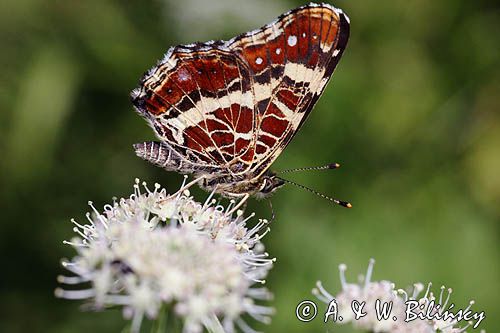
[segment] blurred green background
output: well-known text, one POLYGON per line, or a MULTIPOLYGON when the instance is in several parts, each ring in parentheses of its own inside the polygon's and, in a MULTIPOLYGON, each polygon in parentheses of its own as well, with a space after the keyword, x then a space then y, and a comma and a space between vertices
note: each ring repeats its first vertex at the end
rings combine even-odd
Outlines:
MULTIPOLYGON (((460 307, 476 299, 475 310, 485 310, 487 318, 480 327, 490 332, 499 332, 500 261, 499 240, 500 200, 500 11, 493 1, 419 0, 410 1, 382 0, 356 1, 338 0, 333 4, 345 10, 351 18, 351 39, 335 75, 304 127, 273 167, 277 169, 318 165, 336 161, 344 166, 338 171, 293 174, 289 178, 320 191, 353 202, 354 209, 337 208, 313 194, 291 187, 282 188, 272 199, 277 217, 265 242, 270 253, 279 259, 267 282, 274 294, 277 313, 270 327, 258 327, 268 332, 350 332, 351 328, 326 327, 319 318, 310 323, 299 323, 295 316, 295 306, 304 298, 314 299, 309 292, 319 278, 335 294, 340 288, 337 265, 346 262, 350 282, 365 271, 370 256, 377 259, 373 278, 393 280, 401 289, 417 281, 432 281, 437 288, 443 284, 454 289, 453 299, 460 307)), ((54 299, 55 277, 63 272, 59 259, 75 253, 61 241, 72 236, 71 216, 83 220, 89 199, 101 207, 115 196, 129 196, 135 176, 175 190, 182 178, 148 164, 135 156, 130 145, 155 137, 146 124, 133 110, 128 97, 143 72, 152 66, 171 45, 226 37, 261 26, 287 10, 305 3, 294 1, 195 0, 181 1, 67 1, 7 0, 0 3, 0 152, 0 203, 1 207, 0 246, 2 257, 0 280, 0 332, 118 332, 124 325, 119 311, 92 313, 79 311, 80 303, 54 299)), ((271 216, 267 202, 252 201, 248 208, 262 217, 271 216)), ((197 197, 202 200, 206 194, 196 190, 197 197)))

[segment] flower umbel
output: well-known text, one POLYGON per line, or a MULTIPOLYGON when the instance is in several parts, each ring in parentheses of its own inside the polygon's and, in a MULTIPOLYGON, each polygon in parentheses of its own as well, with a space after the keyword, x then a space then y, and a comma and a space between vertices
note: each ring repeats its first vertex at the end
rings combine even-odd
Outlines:
POLYGON ((271 299, 270 293, 262 286, 254 287, 255 283, 263 283, 273 261, 265 251, 260 240, 269 229, 266 220, 261 220, 251 229, 245 225, 254 214, 244 219, 243 213, 233 201, 226 208, 217 204, 210 194, 205 203, 196 202, 184 185, 175 193, 170 195, 156 183, 153 192, 143 183, 141 188, 137 179, 133 194, 127 199, 114 200, 111 205, 106 205, 102 213, 97 210, 91 201, 92 214, 87 214, 88 224, 81 224, 72 219, 77 236, 67 243, 76 249, 78 255, 70 261, 63 261, 63 266, 72 272, 73 276, 61 276, 57 279, 66 285, 88 284, 88 289, 56 289, 56 296, 69 299, 88 299, 95 308, 100 309, 112 306, 123 306, 124 317, 132 318, 132 331, 139 331, 143 317, 156 318, 162 308, 167 309, 183 322, 183 333, 201 332, 204 327, 210 331, 234 332, 235 324, 245 331, 252 332, 240 316, 247 314, 261 322, 268 323, 273 309, 254 302, 271 299))
MULTIPOLYGON (((329 304, 335 299, 338 306, 338 312, 343 320, 337 322, 341 324, 351 323, 358 328, 376 333, 382 332, 389 333, 462 333, 473 324, 468 322, 464 327, 458 327, 459 322, 454 318, 449 317, 445 319, 443 315, 449 305, 452 290, 448 288, 445 296, 445 286, 441 287, 439 296, 435 296, 431 290, 431 282, 426 289, 422 283, 415 283, 409 292, 401 289, 395 289, 395 284, 387 280, 371 281, 375 260, 371 259, 365 276, 360 278, 360 283, 348 283, 345 278, 346 264, 339 265, 340 277, 342 291, 334 296, 325 289, 319 280, 312 292, 322 302, 329 304), (376 305, 378 299, 380 304, 392 302, 392 309, 387 319, 377 318, 376 305), (421 313, 423 315, 429 308, 429 313, 424 318, 408 321, 404 321, 409 302, 414 303, 412 310, 415 314, 421 313), (366 316, 356 319, 351 305, 353 301, 366 302, 364 309, 366 316), (421 296, 424 289, 425 293, 421 296)), ((469 305, 463 312, 469 311, 474 301, 470 301, 469 305)))

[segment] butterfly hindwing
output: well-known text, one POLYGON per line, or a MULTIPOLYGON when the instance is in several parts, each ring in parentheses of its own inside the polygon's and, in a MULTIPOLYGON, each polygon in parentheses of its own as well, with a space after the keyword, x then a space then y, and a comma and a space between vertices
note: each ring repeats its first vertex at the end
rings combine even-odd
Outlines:
POLYGON ((141 85, 133 94, 133 103, 142 115, 147 119, 159 138, 168 146, 181 155, 189 154, 194 162, 217 166, 222 172, 231 173, 231 167, 237 162, 238 157, 246 153, 252 135, 255 131, 255 122, 253 110, 252 77, 245 65, 239 58, 219 45, 212 43, 203 44, 199 43, 186 46, 174 47, 159 64, 144 76, 141 85))

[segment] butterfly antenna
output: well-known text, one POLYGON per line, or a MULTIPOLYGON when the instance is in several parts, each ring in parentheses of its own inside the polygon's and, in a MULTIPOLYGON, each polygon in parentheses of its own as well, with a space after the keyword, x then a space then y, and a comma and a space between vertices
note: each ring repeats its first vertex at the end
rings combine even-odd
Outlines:
POLYGON ((278 174, 285 173, 297 172, 304 171, 310 171, 325 170, 329 170, 336 169, 340 167, 340 164, 338 163, 332 163, 322 166, 312 167, 308 167, 289 169, 277 172, 278 174))
POLYGON ((352 204, 348 202, 339 200, 325 195, 312 189, 305 186, 289 180, 280 177, 276 177, 279 179, 285 182, 308 191, 317 195, 338 205, 348 208, 352 208, 352 204))

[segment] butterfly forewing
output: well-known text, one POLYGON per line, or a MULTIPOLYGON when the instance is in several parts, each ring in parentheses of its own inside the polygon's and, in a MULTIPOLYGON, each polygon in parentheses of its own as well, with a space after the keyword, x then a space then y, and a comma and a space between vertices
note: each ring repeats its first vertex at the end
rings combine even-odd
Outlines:
POLYGON ((290 141, 306 118, 324 89, 335 68, 346 45, 349 29, 347 18, 342 12, 327 5, 310 5, 287 13, 261 29, 243 35, 234 40, 230 45, 249 65, 255 77, 254 91, 256 103, 254 110, 257 116, 258 129, 256 135, 256 155, 252 165, 253 174, 259 175, 264 173, 290 141))

